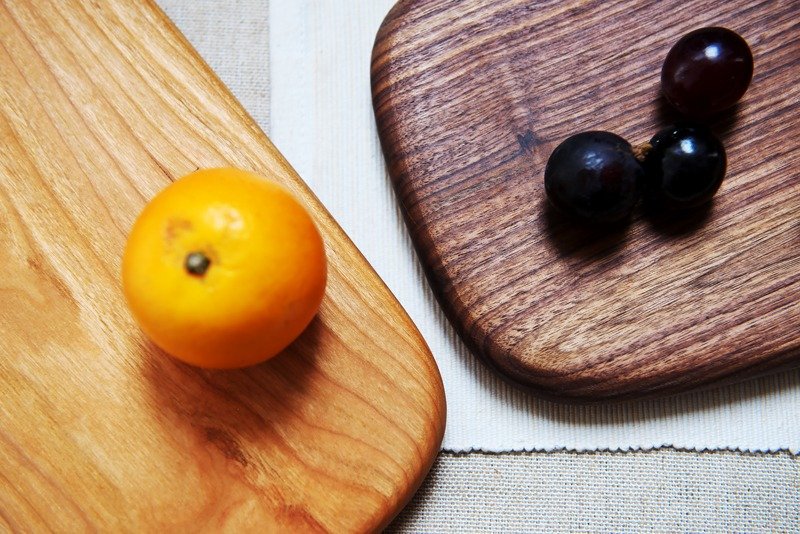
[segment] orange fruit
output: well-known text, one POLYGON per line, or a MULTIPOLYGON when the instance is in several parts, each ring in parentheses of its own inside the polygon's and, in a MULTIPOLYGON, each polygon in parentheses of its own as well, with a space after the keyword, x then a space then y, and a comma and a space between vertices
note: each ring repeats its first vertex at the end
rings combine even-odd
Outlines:
POLYGON ((325 289, 327 268, 322 238, 309 213, 288 190, 276 183, 239 169, 221 168, 196 171, 169 185, 148 203, 136 221, 129 236, 122 260, 122 278, 125 297, 142 330, 164 351, 188 363, 207 368, 238 368, 258 363, 274 356, 292 342, 308 325, 318 310, 325 289))

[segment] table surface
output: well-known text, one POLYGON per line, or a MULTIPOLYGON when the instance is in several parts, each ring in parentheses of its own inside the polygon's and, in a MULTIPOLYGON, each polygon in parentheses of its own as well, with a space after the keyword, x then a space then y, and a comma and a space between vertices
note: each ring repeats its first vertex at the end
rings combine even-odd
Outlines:
MULTIPOLYGON (((664 447, 649 451, 547 452, 491 454, 443 452, 419 494, 391 527, 391 531, 624 531, 800 531, 800 458, 787 451, 763 454, 731 451, 693 451, 664 447)), ((282 33, 280 41, 269 35, 269 14, 277 9, 317 10, 316 17, 348 7, 356 18, 367 2, 344 0, 156 0, 267 133, 271 133, 271 99, 286 98, 286 85, 272 84, 270 58, 279 57, 284 64, 292 61, 305 36, 282 33)), ((324 175, 324 165, 335 166, 355 157, 367 160, 377 175, 383 173, 383 158, 371 148, 358 145, 356 134, 345 128, 318 133, 318 142, 325 143, 334 137, 355 142, 341 160, 324 162, 311 158, 295 163, 298 167, 308 166, 324 175)), ((347 210, 355 210, 366 200, 388 194, 381 186, 357 191, 329 183, 320 194, 324 202, 337 204, 347 231, 347 210)), ((411 247, 407 239, 388 237, 383 250, 393 252, 386 261, 413 260, 413 255, 390 247, 411 247)), ((795 388, 799 382, 797 373, 751 385, 756 394, 770 389, 775 381, 785 389, 795 388)), ((305 113, 347 113, 347 109, 334 111, 322 100, 305 113)), ((293 131, 282 131, 283 137, 303 138, 306 123, 300 120, 293 131)), ((511 394, 493 383, 483 386, 497 388, 494 396, 502 399, 511 394)), ((366 29, 362 38, 368 43, 374 38, 373 29, 366 29)), ((676 417, 677 411, 660 413, 666 422, 676 417)), ((625 427, 608 429, 624 438, 625 427)), ((368 65, 363 65, 364 84, 368 84, 368 65)), ((326 96, 332 102, 343 95, 333 92, 326 96)), ((794 425, 787 435, 800 440, 794 425)), ((417 279, 404 282, 422 284, 421 271, 417 279)), ((297 77, 308 77, 308 72, 296 72, 297 77)), ((549 421, 557 427, 566 421, 549 421)), ((360 247, 359 236, 350 234, 360 247)), ((386 280, 390 287, 399 280, 386 280)), ((369 101, 352 105, 369 106, 369 101)), ((320 62, 315 68, 329 68, 320 62)))

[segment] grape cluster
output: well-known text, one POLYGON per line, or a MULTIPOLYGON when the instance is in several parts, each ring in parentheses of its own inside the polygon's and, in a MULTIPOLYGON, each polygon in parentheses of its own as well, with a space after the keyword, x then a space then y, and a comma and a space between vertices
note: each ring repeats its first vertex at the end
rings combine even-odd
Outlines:
POLYGON ((628 217, 641 196, 670 209, 683 210, 707 203, 719 188, 725 175, 727 159, 723 145, 702 121, 712 115, 731 107, 743 96, 749 85, 753 74, 753 57, 747 42, 735 32, 722 27, 709 27, 692 31, 681 38, 666 55, 661 74, 662 92, 667 101, 688 119, 660 131, 647 143, 634 148, 624 139, 612 133, 599 131, 581 132, 566 139, 553 151, 546 165, 544 180, 546 194, 556 208, 579 219, 601 223, 620 221, 628 217))

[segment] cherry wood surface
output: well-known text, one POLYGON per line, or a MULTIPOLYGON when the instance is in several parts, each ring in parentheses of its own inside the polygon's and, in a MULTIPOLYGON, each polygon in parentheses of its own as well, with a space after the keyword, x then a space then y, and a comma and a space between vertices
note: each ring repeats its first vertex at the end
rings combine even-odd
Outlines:
POLYGON ((394 7, 379 30, 372 55, 372 91, 379 133, 399 203, 431 285, 450 319, 473 350, 505 376, 544 395, 563 399, 594 400, 664 394, 755 375, 796 363, 800 358, 800 119, 800 5, 797 0, 657 1, 402 0, 394 7), (647 141, 657 130, 679 119, 659 95, 660 66, 670 47, 687 31, 714 24, 737 30, 751 44, 756 70, 750 89, 736 108, 713 119, 712 126, 728 149, 728 176, 712 205, 682 217, 638 209, 630 224, 610 229, 579 227, 551 210, 543 194, 543 170, 552 149, 567 136, 585 130, 612 130, 635 144, 647 141))
POLYGON ((38 532, 367 531, 380 529, 403 507, 425 476, 441 444, 445 418, 444 394, 438 370, 423 339, 388 289, 281 155, 161 11, 151 1, 2 0, 0 12, 0 332, 0 531, 38 532), (146 201, 174 179, 198 168, 227 165, 244 168, 288 185, 311 210, 324 235, 329 261, 329 286, 319 314, 305 333, 284 353, 263 365, 236 371, 205 371, 176 362, 150 344, 136 327, 121 295, 120 259, 127 232, 146 201))

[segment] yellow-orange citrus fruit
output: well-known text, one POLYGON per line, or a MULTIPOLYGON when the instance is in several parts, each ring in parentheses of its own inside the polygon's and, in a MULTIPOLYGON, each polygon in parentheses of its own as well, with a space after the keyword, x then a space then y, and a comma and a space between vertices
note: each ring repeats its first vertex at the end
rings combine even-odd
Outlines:
POLYGON ((288 190, 276 183, 237 168, 201 169, 172 183, 149 202, 136 221, 129 236, 122 262, 122 279, 125 296, 134 315, 144 332, 164 351, 188 363, 207 368, 237 368, 259 363, 279 353, 305 329, 317 312, 325 289, 327 269, 323 240, 309 213, 288 190))

